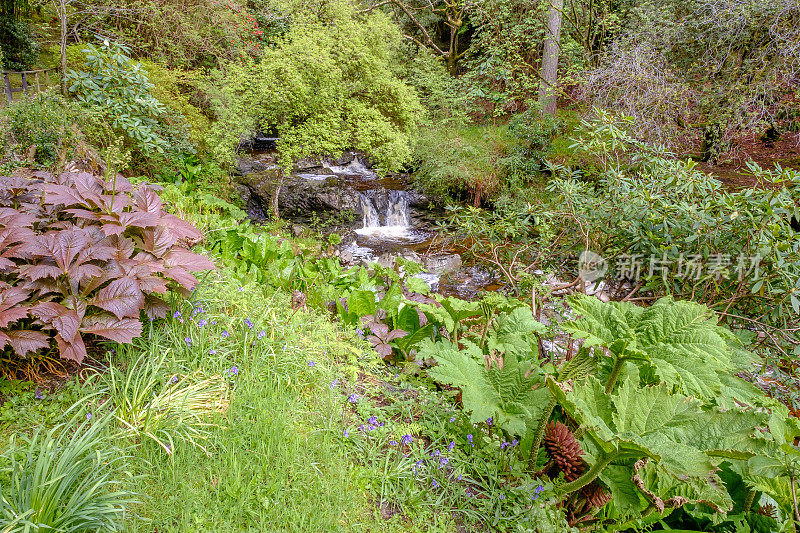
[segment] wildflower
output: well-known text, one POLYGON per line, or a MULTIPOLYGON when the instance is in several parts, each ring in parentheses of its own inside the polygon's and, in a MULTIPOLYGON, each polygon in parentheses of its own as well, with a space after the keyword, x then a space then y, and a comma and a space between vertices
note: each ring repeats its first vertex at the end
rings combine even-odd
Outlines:
POLYGON ((313 367, 315 366, 315 362, 313 361, 309 361, 308 364, 309 367, 313 367))
POLYGON ((462 480, 462 475, 460 472, 457 477, 457 480, 460 481, 462 480))
POLYGON ((199 327, 203 327, 207 325, 208 323, 206 319, 201 319, 198 321, 198 325, 199 327))
POLYGON ((262 330, 257 335, 257 337, 259 340, 263 338, 266 334, 266 332, 262 330))
POLYGON ((359 428, 362 432, 366 432, 366 430, 365 425, 361 424, 359 427, 359 428))
POLYGON ((507 442, 502 442, 500 446, 501 450, 501 451, 505 449, 505 447, 509 446, 509 443, 507 442))
POLYGON ((358 395, 356 394, 351 394, 348 398, 349 402, 354 404, 355 403, 358 401, 358 395))
POLYGON ((500 495, 500 500, 504 500, 505 499, 505 495, 503 494, 500 495))
POLYGON ((216 325, 217 323, 217 321, 213 320, 211 322, 212 325, 216 325))
POLYGON ((238 288, 239 292, 240 292, 244 291, 244 287, 240 287, 238 288))
POLYGON ((338 384, 338 380, 333 380, 330 385, 331 390, 335 389, 335 388, 338 384))
POLYGON ((367 421, 370 425, 377 425, 377 417, 374 415, 373 415, 369 417, 367 421))
POLYGON ((392 446, 397 446, 398 444, 399 443, 395 440, 390 440, 389 444, 392 446))
POLYGON ((180 318, 182 316, 180 311, 175 311, 173 315, 173 318, 180 318))
POLYGON ((178 382, 178 375, 174 376, 170 379, 170 384, 174 384, 178 382))
POLYGON ((233 366, 228 370, 227 371, 228 375, 231 377, 235 375, 238 375, 239 371, 238 367, 237 366, 233 366))
POLYGON ((467 437, 467 439, 469 443, 472 447, 474 447, 473 438, 472 434, 468 434, 467 437))
POLYGON ((363 338, 364 336, 364 331, 362 329, 358 328, 355 331, 357 334, 363 338))
POLYGON ((486 422, 488 426, 492 426, 493 422, 493 420, 491 416, 490 418, 488 418, 486 422))
POLYGON ((231 336, 227 330, 223 330, 221 334, 223 338, 227 338, 231 336))
POLYGON ((184 339, 187 345, 187 346, 191 346, 192 342, 192 339, 188 337, 187 337, 184 339))
POLYGON ((347 430, 346 429, 343 431, 343 435, 346 439, 349 435, 349 434, 347 430))
POLYGON ((453 441, 451 441, 448 446, 448 451, 452 451, 453 450, 455 446, 455 442, 453 441))
POLYGON ((34 395, 35 399, 40 400, 41 400, 44 398, 43 394, 41 390, 37 388, 34 395))
POLYGON ((516 446, 518 443, 519 442, 517 438, 514 438, 510 444, 511 447, 516 446))
POLYGON ((536 487, 535 492, 537 495, 541 493, 542 492, 544 488, 543 485, 540 485, 536 487))
POLYGON ((449 423, 453 423, 457 420, 456 419, 455 417, 451 417, 449 421, 451 422, 449 423))
POLYGON ((253 328, 253 324, 252 323, 249 319, 250 318, 246 318, 244 322, 246 326, 247 325, 251 330, 253 328))
POLYGON ((443 466, 447 465, 449 463, 449 459, 446 457, 441 457, 440 460, 440 464, 443 466))
POLYGON ((439 485, 437 481, 435 480, 433 480, 432 483, 433 488, 438 488, 439 485))
POLYGON ((209 349, 209 354, 211 355, 215 355, 217 353, 216 350, 212 349, 209 349))
POLYGON ((413 442, 413 438, 411 435, 407 434, 401 437, 401 444, 405 445, 409 445, 413 442))
POLYGON ((92 414, 91 413, 87 413, 86 417, 88 421, 89 420, 92 418, 92 414))

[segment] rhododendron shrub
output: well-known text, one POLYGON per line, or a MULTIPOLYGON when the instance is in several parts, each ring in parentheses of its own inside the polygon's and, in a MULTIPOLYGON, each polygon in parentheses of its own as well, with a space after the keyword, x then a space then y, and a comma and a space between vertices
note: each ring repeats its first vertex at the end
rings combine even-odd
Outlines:
POLYGON ((190 251, 190 246, 200 241, 203 236, 194 226, 165 211, 157 193, 146 185, 134 186, 121 175, 109 180, 87 173, 66 173, 57 176, 37 171, 32 178, 0 177, 0 349, 11 349, 20 357, 50 347, 54 341, 62 358, 81 362, 86 355, 85 335, 94 335, 126 344, 142 333, 141 314, 151 318, 165 317, 169 305, 161 298, 172 289, 187 295, 199 282, 192 273, 214 268, 213 263, 202 255, 190 251))

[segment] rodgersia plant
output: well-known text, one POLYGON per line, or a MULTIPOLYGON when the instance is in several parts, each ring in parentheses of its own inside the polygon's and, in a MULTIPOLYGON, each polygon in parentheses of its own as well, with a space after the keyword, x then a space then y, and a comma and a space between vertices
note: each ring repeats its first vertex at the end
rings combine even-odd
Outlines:
POLYGON ((33 179, 0 177, 0 348, 10 346, 19 357, 49 347, 54 340, 62 358, 81 362, 86 355, 84 336, 90 334, 126 344, 141 334, 140 312, 152 318, 165 316, 168 306, 158 295, 165 295, 171 287, 186 294, 199 282, 190 272, 215 268, 208 259, 189 250, 190 245, 200 240, 202 235, 196 228, 164 210, 159 196, 145 184, 135 187, 121 175, 108 181, 88 173, 67 173, 57 176, 39 171, 33 179))

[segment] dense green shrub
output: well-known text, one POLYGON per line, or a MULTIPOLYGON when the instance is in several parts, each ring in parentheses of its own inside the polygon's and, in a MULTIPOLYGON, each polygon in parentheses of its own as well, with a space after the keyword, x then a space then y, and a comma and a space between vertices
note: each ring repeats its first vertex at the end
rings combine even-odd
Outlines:
POLYGON ((0 16, 0 43, 2 43, 4 59, 2 63, 6 69, 14 71, 26 70, 36 63, 40 48, 35 36, 29 25, 25 21, 15 19, 9 16, 0 16))
POLYGON ((4 157, 11 159, 25 159, 31 147, 35 146, 35 163, 48 168, 55 164, 61 155, 65 157, 72 152, 76 138, 76 124, 82 121, 75 106, 52 91, 46 91, 31 97, 20 100, 0 110, 0 144, 4 157))
POLYGON ((198 283, 190 272, 214 267, 206 257, 189 252, 188 245, 203 237, 195 227, 164 211, 159 196, 147 186, 134 187, 120 175, 107 181, 87 173, 67 173, 56 177, 39 171, 35 180, 0 177, 0 347, 9 346, 21 359, 31 352, 49 348, 54 339, 62 358, 80 362, 87 354, 83 336, 91 333, 118 342, 129 342, 142 333, 141 310, 150 317, 165 316, 169 306, 155 294, 167 294, 169 285, 186 293, 198 283))
POLYGON ((146 72, 139 63, 133 61, 128 55, 130 51, 128 47, 105 39, 99 46, 89 45, 83 49, 86 71, 70 71, 67 76, 70 83, 69 89, 83 105, 102 111, 114 128, 125 135, 130 145, 144 154, 183 151, 191 148, 184 139, 182 117, 169 114, 164 105, 151 94, 152 85, 148 79, 146 72))

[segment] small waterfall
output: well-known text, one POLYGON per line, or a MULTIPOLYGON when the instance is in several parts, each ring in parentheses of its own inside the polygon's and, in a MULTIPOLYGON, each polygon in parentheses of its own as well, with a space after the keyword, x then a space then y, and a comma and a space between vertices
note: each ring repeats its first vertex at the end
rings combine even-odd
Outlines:
POLYGON ((376 208, 372 200, 362 193, 359 193, 362 211, 363 211, 363 228, 376 228, 381 226, 379 216, 376 208))
POLYGON ((401 226, 405 227, 410 226, 408 203, 408 197, 405 191, 392 190, 388 192, 388 204, 386 218, 386 226, 401 226))

